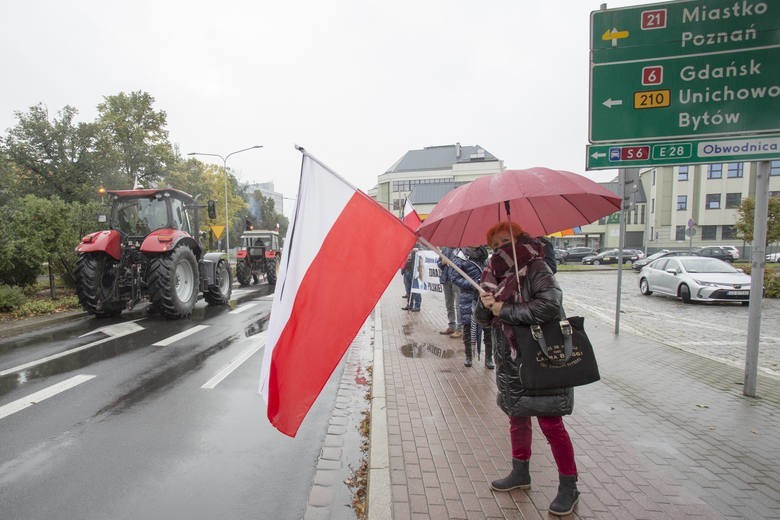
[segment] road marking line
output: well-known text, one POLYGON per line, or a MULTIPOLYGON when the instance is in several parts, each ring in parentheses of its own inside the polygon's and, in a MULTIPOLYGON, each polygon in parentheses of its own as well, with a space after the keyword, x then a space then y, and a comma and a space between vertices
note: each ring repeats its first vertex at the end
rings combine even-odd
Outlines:
POLYGON ((88 375, 82 374, 70 378, 54 385, 48 387, 0 407, 0 419, 4 418, 43 401, 60 393, 79 385, 96 377, 95 375, 88 375))
POLYGON ((200 387, 203 389, 214 389, 218 384, 250 358, 258 351, 265 346, 265 332, 258 335, 256 344, 248 348, 231 361, 203 385, 200 387))
POLYGON ((193 327, 175 335, 159 341, 151 345, 153 346, 167 346, 179 340, 189 336, 209 327, 208 325, 198 325, 193 327))
POLYGON ((250 303, 239 307, 229 312, 229 314, 238 314, 257 306, 261 304, 258 302, 254 302, 256 303, 250 303))
POLYGON ((0 376, 22 371, 26 369, 81 351, 115 339, 120 336, 112 336, 78 347, 71 349, 30 362, 0 371, 0 376))

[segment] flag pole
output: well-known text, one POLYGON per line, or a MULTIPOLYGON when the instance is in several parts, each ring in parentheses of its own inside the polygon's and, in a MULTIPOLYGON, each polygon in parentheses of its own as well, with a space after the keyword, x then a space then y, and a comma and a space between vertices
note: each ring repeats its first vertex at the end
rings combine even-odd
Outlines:
POLYGON ((418 237, 418 241, 438 254, 443 261, 457 272, 476 289, 480 295, 487 293, 477 283, 460 268, 451 261, 438 247, 433 245, 424 238, 422 237, 418 237))

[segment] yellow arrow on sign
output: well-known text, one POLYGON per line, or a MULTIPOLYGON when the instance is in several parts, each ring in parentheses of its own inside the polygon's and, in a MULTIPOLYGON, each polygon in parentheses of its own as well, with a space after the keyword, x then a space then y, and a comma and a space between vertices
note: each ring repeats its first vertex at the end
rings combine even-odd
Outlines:
POLYGON ((602 36, 602 40, 607 41, 612 40, 612 46, 617 46, 617 39, 629 38, 629 31, 626 30, 622 31, 618 31, 615 27, 611 30, 607 30, 602 36))
POLYGON ((225 226, 217 225, 211 225, 210 228, 215 237, 215 238, 219 239, 221 236, 224 230, 225 226))

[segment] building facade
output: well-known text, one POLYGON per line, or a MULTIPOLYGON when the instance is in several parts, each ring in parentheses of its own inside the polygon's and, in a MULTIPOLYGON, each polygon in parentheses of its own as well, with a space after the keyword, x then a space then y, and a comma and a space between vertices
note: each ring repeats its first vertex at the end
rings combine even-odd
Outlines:
POLYGON ((446 192, 463 183, 471 181, 482 176, 500 172, 504 170, 503 162, 479 145, 463 146, 458 142, 453 145, 434 146, 408 151, 384 173, 378 177, 377 185, 370 193, 378 202, 395 214, 401 216, 406 199, 412 195, 411 201, 422 219, 427 215, 446 192))
MULTIPOLYGON (((640 170, 639 179, 627 179, 625 195, 628 208, 625 247, 644 249, 649 252, 665 249, 679 249, 712 245, 734 245, 747 254, 745 246, 735 235, 734 226, 738 217, 738 209, 745 198, 751 197, 755 194, 757 162, 738 162, 649 168, 640 170), (637 193, 643 193, 644 197, 637 197, 637 193)), ((601 249, 617 247, 619 243, 619 213, 582 228, 601 249)), ((780 196, 780 161, 771 161, 769 196, 780 196)), ((616 181, 608 186, 614 193, 621 194, 620 185, 616 181)), ((570 238, 572 242, 583 239, 583 235, 570 238)))

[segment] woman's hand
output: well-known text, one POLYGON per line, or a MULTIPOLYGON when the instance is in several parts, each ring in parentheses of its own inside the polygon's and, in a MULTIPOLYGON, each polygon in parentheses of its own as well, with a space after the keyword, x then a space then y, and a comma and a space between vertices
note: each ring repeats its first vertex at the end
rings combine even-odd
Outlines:
POLYGON ((494 316, 498 316, 503 305, 503 303, 495 300, 493 294, 489 293, 483 293, 480 295, 480 299, 484 307, 490 309, 494 316))

